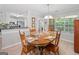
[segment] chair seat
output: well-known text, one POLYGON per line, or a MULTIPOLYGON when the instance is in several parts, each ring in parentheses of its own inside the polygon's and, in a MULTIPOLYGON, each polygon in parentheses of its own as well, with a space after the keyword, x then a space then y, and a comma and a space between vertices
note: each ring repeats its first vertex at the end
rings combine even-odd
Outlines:
POLYGON ((23 49, 24 52, 27 53, 34 49, 35 47, 32 45, 26 45, 28 46, 24 46, 23 49))
POLYGON ((50 43, 51 44, 46 45, 49 47, 53 47, 51 46, 55 47, 55 45, 50 43))
POLYGON ((46 50, 51 51, 56 51, 59 47, 54 45, 54 44, 49 43, 51 44, 47 45, 46 50))

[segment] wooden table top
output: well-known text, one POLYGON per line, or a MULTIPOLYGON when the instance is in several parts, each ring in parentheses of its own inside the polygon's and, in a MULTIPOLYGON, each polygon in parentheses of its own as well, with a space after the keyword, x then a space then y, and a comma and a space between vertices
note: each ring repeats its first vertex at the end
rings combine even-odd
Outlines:
MULTIPOLYGON (((43 35, 41 35, 41 37, 35 40, 33 40, 29 43, 36 45, 46 45, 50 43, 54 38, 53 37, 49 35, 47 36, 46 37, 46 33, 42 33, 43 35), (44 34, 45 34, 45 35, 44 35, 44 34)), ((32 39, 34 39, 33 37, 32 39)))
POLYGON ((38 45, 45 45, 49 43, 51 41, 47 39, 41 39, 39 40, 35 40, 31 42, 31 44, 38 45))
MULTIPOLYGON (((38 45, 46 45, 50 43, 53 39, 53 37, 51 41, 49 38, 49 37, 42 37, 44 38, 40 38, 37 40, 32 41, 31 44, 38 45)), ((51 38, 52 37, 50 37, 50 38, 51 38)))

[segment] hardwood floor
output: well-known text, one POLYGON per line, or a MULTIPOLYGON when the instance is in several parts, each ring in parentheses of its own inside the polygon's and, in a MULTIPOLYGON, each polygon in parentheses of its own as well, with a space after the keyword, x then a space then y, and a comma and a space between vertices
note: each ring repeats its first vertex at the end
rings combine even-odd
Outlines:
MULTIPOLYGON (((73 44, 72 43, 61 40, 59 46, 60 46, 59 51, 60 55, 79 55, 78 53, 75 53, 73 49, 74 49, 73 44)), ((8 52, 9 55, 20 55, 21 53, 21 45, 20 44, 6 49, 4 49, 0 51, 8 52)), ((53 53, 49 54, 46 55, 52 55, 53 53)), ((29 52, 28 55, 30 54, 29 52)), ((38 53, 38 55, 39 55, 39 54, 38 53)))

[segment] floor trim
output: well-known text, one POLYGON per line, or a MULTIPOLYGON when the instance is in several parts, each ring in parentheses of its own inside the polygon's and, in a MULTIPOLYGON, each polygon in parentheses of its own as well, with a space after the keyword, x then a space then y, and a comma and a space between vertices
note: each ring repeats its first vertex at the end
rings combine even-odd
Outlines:
MULTIPOLYGON (((14 44, 4 47, 1 48, 3 49, 10 48, 10 47, 21 44, 21 42, 19 42, 14 44)), ((60 39, 67 42, 73 43, 75 42, 68 40, 64 39, 60 39)))
POLYGON ((2 49, 10 48, 10 47, 21 44, 21 42, 16 43, 11 45, 5 46, 7 47, 2 47, 2 49))
POLYGON ((61 40, 72 43, 74 44, 74 41, 68 40, 62 38, 61 40))

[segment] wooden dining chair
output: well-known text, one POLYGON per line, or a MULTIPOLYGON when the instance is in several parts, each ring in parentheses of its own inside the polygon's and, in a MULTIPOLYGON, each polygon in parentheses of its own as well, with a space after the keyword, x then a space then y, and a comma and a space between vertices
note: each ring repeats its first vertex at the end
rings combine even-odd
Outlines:
POLYGON ((19 30, 21 40, 22 46, 22 48, 21 55, 26 54, 30 52, 35 48, 34 45, 30 44, 27 43, 26 37, 24 32, 20 32, 19 30))
POLYGON ((52 30, 49 26, 48 31, 49 32, 53 31, 52 30))
POLYGON ((31 37, 35 36, 36 33, 36 29, 30 29, 30 35, 31 37))
POLYGON ((56 38, 52 41, 54 41, 54 43, 49 43, 46 47, 46 51, 50 52, 48 53, 52 52, 56 55, 57 53, 59 56, 59 44, 60 36, 61 32, 57 32, 56 34, 56 38))

